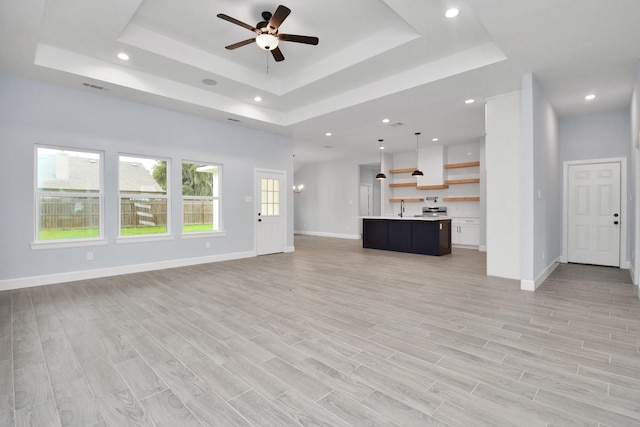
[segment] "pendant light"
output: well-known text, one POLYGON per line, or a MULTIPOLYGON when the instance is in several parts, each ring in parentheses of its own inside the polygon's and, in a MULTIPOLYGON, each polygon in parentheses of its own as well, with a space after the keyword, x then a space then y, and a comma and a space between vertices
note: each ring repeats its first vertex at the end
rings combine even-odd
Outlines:
MULTIPOLYGON (((418 140, 419 136, 421 133, 419 132, 417 132, 415 133, 416 137, 416 162, 418 162, 418 144, 419 146, 418 140)), ((417 166, 416 168, 411 175, 412 176, 422 176, 424 175, 422 171, 421 172, 417 166)))
POLYGON ((382 180, 386 179, 386 175, 382 172, 382 150, 385 148, 381 146, 383 141, 382 139, 378 139, 379 143, 380 161, 380 171, 376 176, 375 178, 378 180, 382 180))

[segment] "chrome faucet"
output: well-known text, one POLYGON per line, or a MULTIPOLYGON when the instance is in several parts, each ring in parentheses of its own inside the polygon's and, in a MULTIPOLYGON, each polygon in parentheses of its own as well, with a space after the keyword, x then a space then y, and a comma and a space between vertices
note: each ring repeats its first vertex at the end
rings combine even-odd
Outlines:
POLYGON ((398 214, 402 219, 403 215, 403 211, 404 213, 405 211, 404 203, 406 202, 402 199, 400 202, 400 213, 398 214))

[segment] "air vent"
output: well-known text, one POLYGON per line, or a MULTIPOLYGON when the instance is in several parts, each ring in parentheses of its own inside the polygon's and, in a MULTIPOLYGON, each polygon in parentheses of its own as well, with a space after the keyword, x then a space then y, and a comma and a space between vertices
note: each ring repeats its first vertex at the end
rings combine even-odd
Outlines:
POLYGON ((228 118, 229 121, 236 122, 240 122, 240 120, 232 118, 228 118))
POLYGON ((405 125, 404 124, 400 122, 396 122, 398 123, 389 124, 389 126, 393 127, 397 127, 405 125))
POLYGON ((97 85, 85 82, 84 81, 83 86, 85 86, 93 89, 100 90, 108 90, 107 88, 97 85))

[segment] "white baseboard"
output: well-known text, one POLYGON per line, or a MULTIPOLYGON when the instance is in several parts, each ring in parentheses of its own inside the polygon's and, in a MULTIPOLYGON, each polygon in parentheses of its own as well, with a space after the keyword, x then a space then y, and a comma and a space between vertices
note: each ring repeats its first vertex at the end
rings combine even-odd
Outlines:
POLYGON ((89 270, 77 271, 11 279, 0 280, 0 291, 25 288, 74 281, 105 277, 180 267, 216 262, 255 257, 257 252, 253 251, 233 253, 216 255, 203 257, 179 259, 157 262, 89 270))
MULTIPOLYGON (((634 267, 632 263, 629 263, 629 271, 631 278, 631 280, 634 285, 638 286, 638 280, 634 267)), ((640 293, 639 296, 640 298, 640 293)))
POLYGON ((487 246, 485 245, 480 245, 478 248, 479 251, 482 252, 487 252, 487 246))
POLYGON ((295 251, 295 247, 293 246, 286 246, 284 249, 284 253, 296 252, 295 251))
POLYGON ((530 280, 521 280, 521 290, 530 291, 535 291, 557 267, 561 260, 560 256, 558 258, 547 266, 547 267, 534 281, 530 280))
POLYGON ((361 238, 359 234, 347 234, 331 233, 323 232, 303 231, 294 231, 294 234, 324 237, 338 238, 345 239, 358 240, 361 238))

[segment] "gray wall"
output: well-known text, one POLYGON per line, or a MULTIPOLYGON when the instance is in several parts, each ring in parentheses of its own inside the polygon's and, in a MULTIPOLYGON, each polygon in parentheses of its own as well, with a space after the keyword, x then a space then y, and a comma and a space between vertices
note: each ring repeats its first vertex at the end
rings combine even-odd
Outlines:
POLYGON ((524 168, 523 181, 523 201, 524 205, 523 236, 523 263, 522 280, 535 280, 539 277, 562 255, 562 168, 559 159, 558 122, 553 108, 545 96, 544 91, 531 73, 523 76, 523 128, 525 133, 523 155, 524 168))
MULTIPOLYGON (((229 254, 245 254, 255 251, 254 228, 255 215, 253 202, 247 202, 246 197, 253 197, 254 167, 286 171, 289 189, 293 175, 292 144, 290 138, 97 94, 30 81, 0 76, 0 198, 2 205, 0 220, 0 286, 3 280, 90 270, 101 271, 107 276, 111 268, 133 265, 158 264, 178 260, 229 254), (206 250, 204 239, 180 239, 181 202, 179 195, 181 180, 180 173, 172 175, 171 183, 176 191, 171 203, 173 240, 126 244, 116 243, 118 232, 118 201, 117 174, 118 156, 120 152, 169 158, 179 168, 182 159, 222 164, 222 217, 225 236, 205 239, 211 243, 211 248, 206 250), (103 150, 105 158, 105 233, 108 244, 92 247, 79 247, 32 250, 31 245, 34 239, 34 144, 103 150), (93 250, 96 259, 87 262, 85 253, 93 250)), ((293 247, 293 197, 288 195, 288 217, 286 246, 293 247)))
MULTIPOLYGON (((622 196, 627 198, 627 219, 632 218, 635 211, 633 203, 629 201, 629 196, 633 194, 633 163, 631 157, 631 124, 629 107, 617 110, 574 117, 567 117, 559 119, 560 159, 560 163, 565 161, 623 157, 627 159, 627 170, 628 194, 622 196)), ((627 233, 627 259, 630 259, 634 240, 634 226, 628 222, 627 233)))

